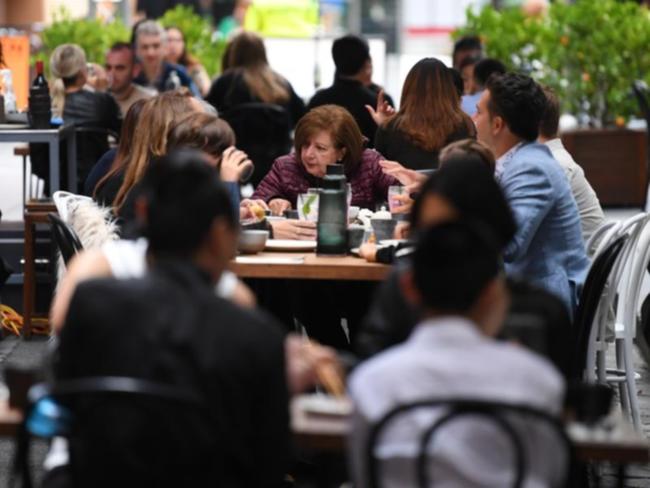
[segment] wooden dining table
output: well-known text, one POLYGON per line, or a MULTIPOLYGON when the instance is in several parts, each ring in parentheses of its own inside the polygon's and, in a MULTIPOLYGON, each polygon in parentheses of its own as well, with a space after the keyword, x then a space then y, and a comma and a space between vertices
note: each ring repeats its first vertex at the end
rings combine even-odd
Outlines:
POLYGON ((229 268, 240 278, 272 278, 357 281, 382 281, 390 271, 391 267, 383 264, 370 263, 361 258, 354 256, 325 256, 317 255, 313 252, 271 252, 267 251, 256 254, 237 256, 230 264, 229 268))
MULTIPOLYGON (((641 433, 634 430, 630 424, 625 422, 620 419, 610 428, 573 423, 567 424, 566 431, 574 449, 576 457, 581 461, 608 462, 623 464, 638 463, 645 464, 650 463, 650 441, 641 433)), ((294 440, 298 447, 308 450, 319 451, 344 452, 346 448, 346 440, 350 430, 349 417, 345 416, 313 413, 304 408, 304 402, 298 397, 291 402, 291 426, 294 440)))

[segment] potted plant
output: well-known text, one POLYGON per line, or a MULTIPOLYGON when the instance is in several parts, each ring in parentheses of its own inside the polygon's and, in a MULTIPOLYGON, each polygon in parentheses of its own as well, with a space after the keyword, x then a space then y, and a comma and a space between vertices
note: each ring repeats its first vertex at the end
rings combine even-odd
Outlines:
POLYGON ((578 0, 571 4, 555 1, 544 16, 528 17, 519 9, 496 10, 489 6, 476 13, 468 10, 466 26, 456 32, 456 36, 474 33, 482 37, 487 55, 502 60, 510 69, 528 73, 540 82, 555 89, 562 103, 563 112, 575 115, 582 126, 579 130, 564 133, 563 138, 568 149, 582 166, 603 203, 611 205, 642 205, 645 200, 647 184, 647 145, 645 132, 625 129, 626 123, 640 112, 630 86, 636 79, 650 80, 650 11, 632 2, 619 2, 615 0, 578 0))

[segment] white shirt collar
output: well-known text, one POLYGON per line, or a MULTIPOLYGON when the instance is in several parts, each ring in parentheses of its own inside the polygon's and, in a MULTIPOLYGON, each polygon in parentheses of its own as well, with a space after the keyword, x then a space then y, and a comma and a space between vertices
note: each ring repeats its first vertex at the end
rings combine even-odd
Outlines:
POLYGON ((552 150, 555 149, 563 149, 564 147, 561 138, 557 138, 551 139, 545 142, 544 144, 552 150))
POLYGON ((419 344, 451 340, 467 342, 476 342, 487 338, 479 329, 477 325, 465 317, 459 316, 444 316, 424 320, 416 326, 408 340, 409 343, 415 343, 419 344))
POLYGON ((519 142, 511 148, 499 158, 496 160, 495 173, 494 175, 497 180, 499 180, 506 164, 512 159, 517 151, 523 144, 523 142, 519 142))

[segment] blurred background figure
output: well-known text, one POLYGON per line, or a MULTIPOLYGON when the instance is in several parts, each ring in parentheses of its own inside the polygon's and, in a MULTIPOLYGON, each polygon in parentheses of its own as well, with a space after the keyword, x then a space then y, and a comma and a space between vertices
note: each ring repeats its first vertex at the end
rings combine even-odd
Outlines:
POLYGON ((134 78, 134 82, 141 85, 154 88, 160 92, 177 89, 183 86, 188 88, 196 96, 200 95, 198 89, 183 66, 165 61, 167 38, 167 34, 160 24, 154 21, 146 21, 139 24, 135 30, 135 36, 134 43, 137 55, 142 65, 142 70, 139 75, 134 78))
POLYGON ((106 62, 105 66, 108 80, 108 89, 115 99, 119 106, 122 116, 125 117, 129 109, 136 101, 149 98, 155 94, 155 91, 148 90, 139 85, 133 83, 133 78, 139 73, 140 67, 136 64, 134 51, 132 46, 127 43, 119 42, 114 44, 106 55, 106 62))
POLYGON ((249 7, 253 3, 252 0, 237 0, 231 14, 223 17, 219 23, 218 22, 217 30, 223 38, 227 38, 228 37, 242 27, 249 7))
POLYGON ((501 61, 491 58, 480 59, 472 56, 466 58, 463 62, 461 70, 464 84, 464 94, 461 101, 461 106, 464 112, 471 116, 475 114, 477 105, 489 77, 493 74, 504 74, 506 71, 506 67, 501 61))
POLYGON ((481 40, 478 36, 463 36, 455 42, 452 55, 452 67, 460 71, 461 64, 466 57, 471 56, 475 56, 482 57, 483 51, 481 40))
POLYGON ((170 63, 182 66, 186 70, 202 96, 206 96, 210 88, 210 79, 206 70, 203 66, 192 54, 188 52, 183 32, 178 27, 168 27, 166 30, 167 35, 166 52, 166 60, 170 63))
POLYGON ((249 7, 246 13, 244 24, 244 30, 255 32, 264 37, 311 37, 316 33, 319 22, 319 0, 255 0, 249 7))

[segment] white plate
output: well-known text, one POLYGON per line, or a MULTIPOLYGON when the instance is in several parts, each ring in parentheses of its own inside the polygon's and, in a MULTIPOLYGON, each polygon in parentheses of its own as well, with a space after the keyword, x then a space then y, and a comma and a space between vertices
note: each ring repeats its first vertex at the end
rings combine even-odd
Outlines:
POLYGON ((285 265, 300 264, 304 263, 304 257, 300 256, 296 257, 284 257, 262 256, 257 256, 253 255, 251 256, 238 256, 235 258, 235 262, 241 264, 268 264, 285 265))
POLYGON ((407 241, 404 239, 388 239, 386 240, 382 240, 378 243, 383 246, 396 246, 407 241))
POLYGON ((328 395, 316 394, 311 395, 300 395, 297 400, 301 410, 308 414, 326 415, 333 416, 347 416, 351 414, 353 409, 352 402, 347 398, 339 398, 328 395))
POLYGON ((276 251, 312 251, 316 249, 316 241, 302 240, 292 240, 272 239, 268 239, 266 245, 265 250, 276 251))

